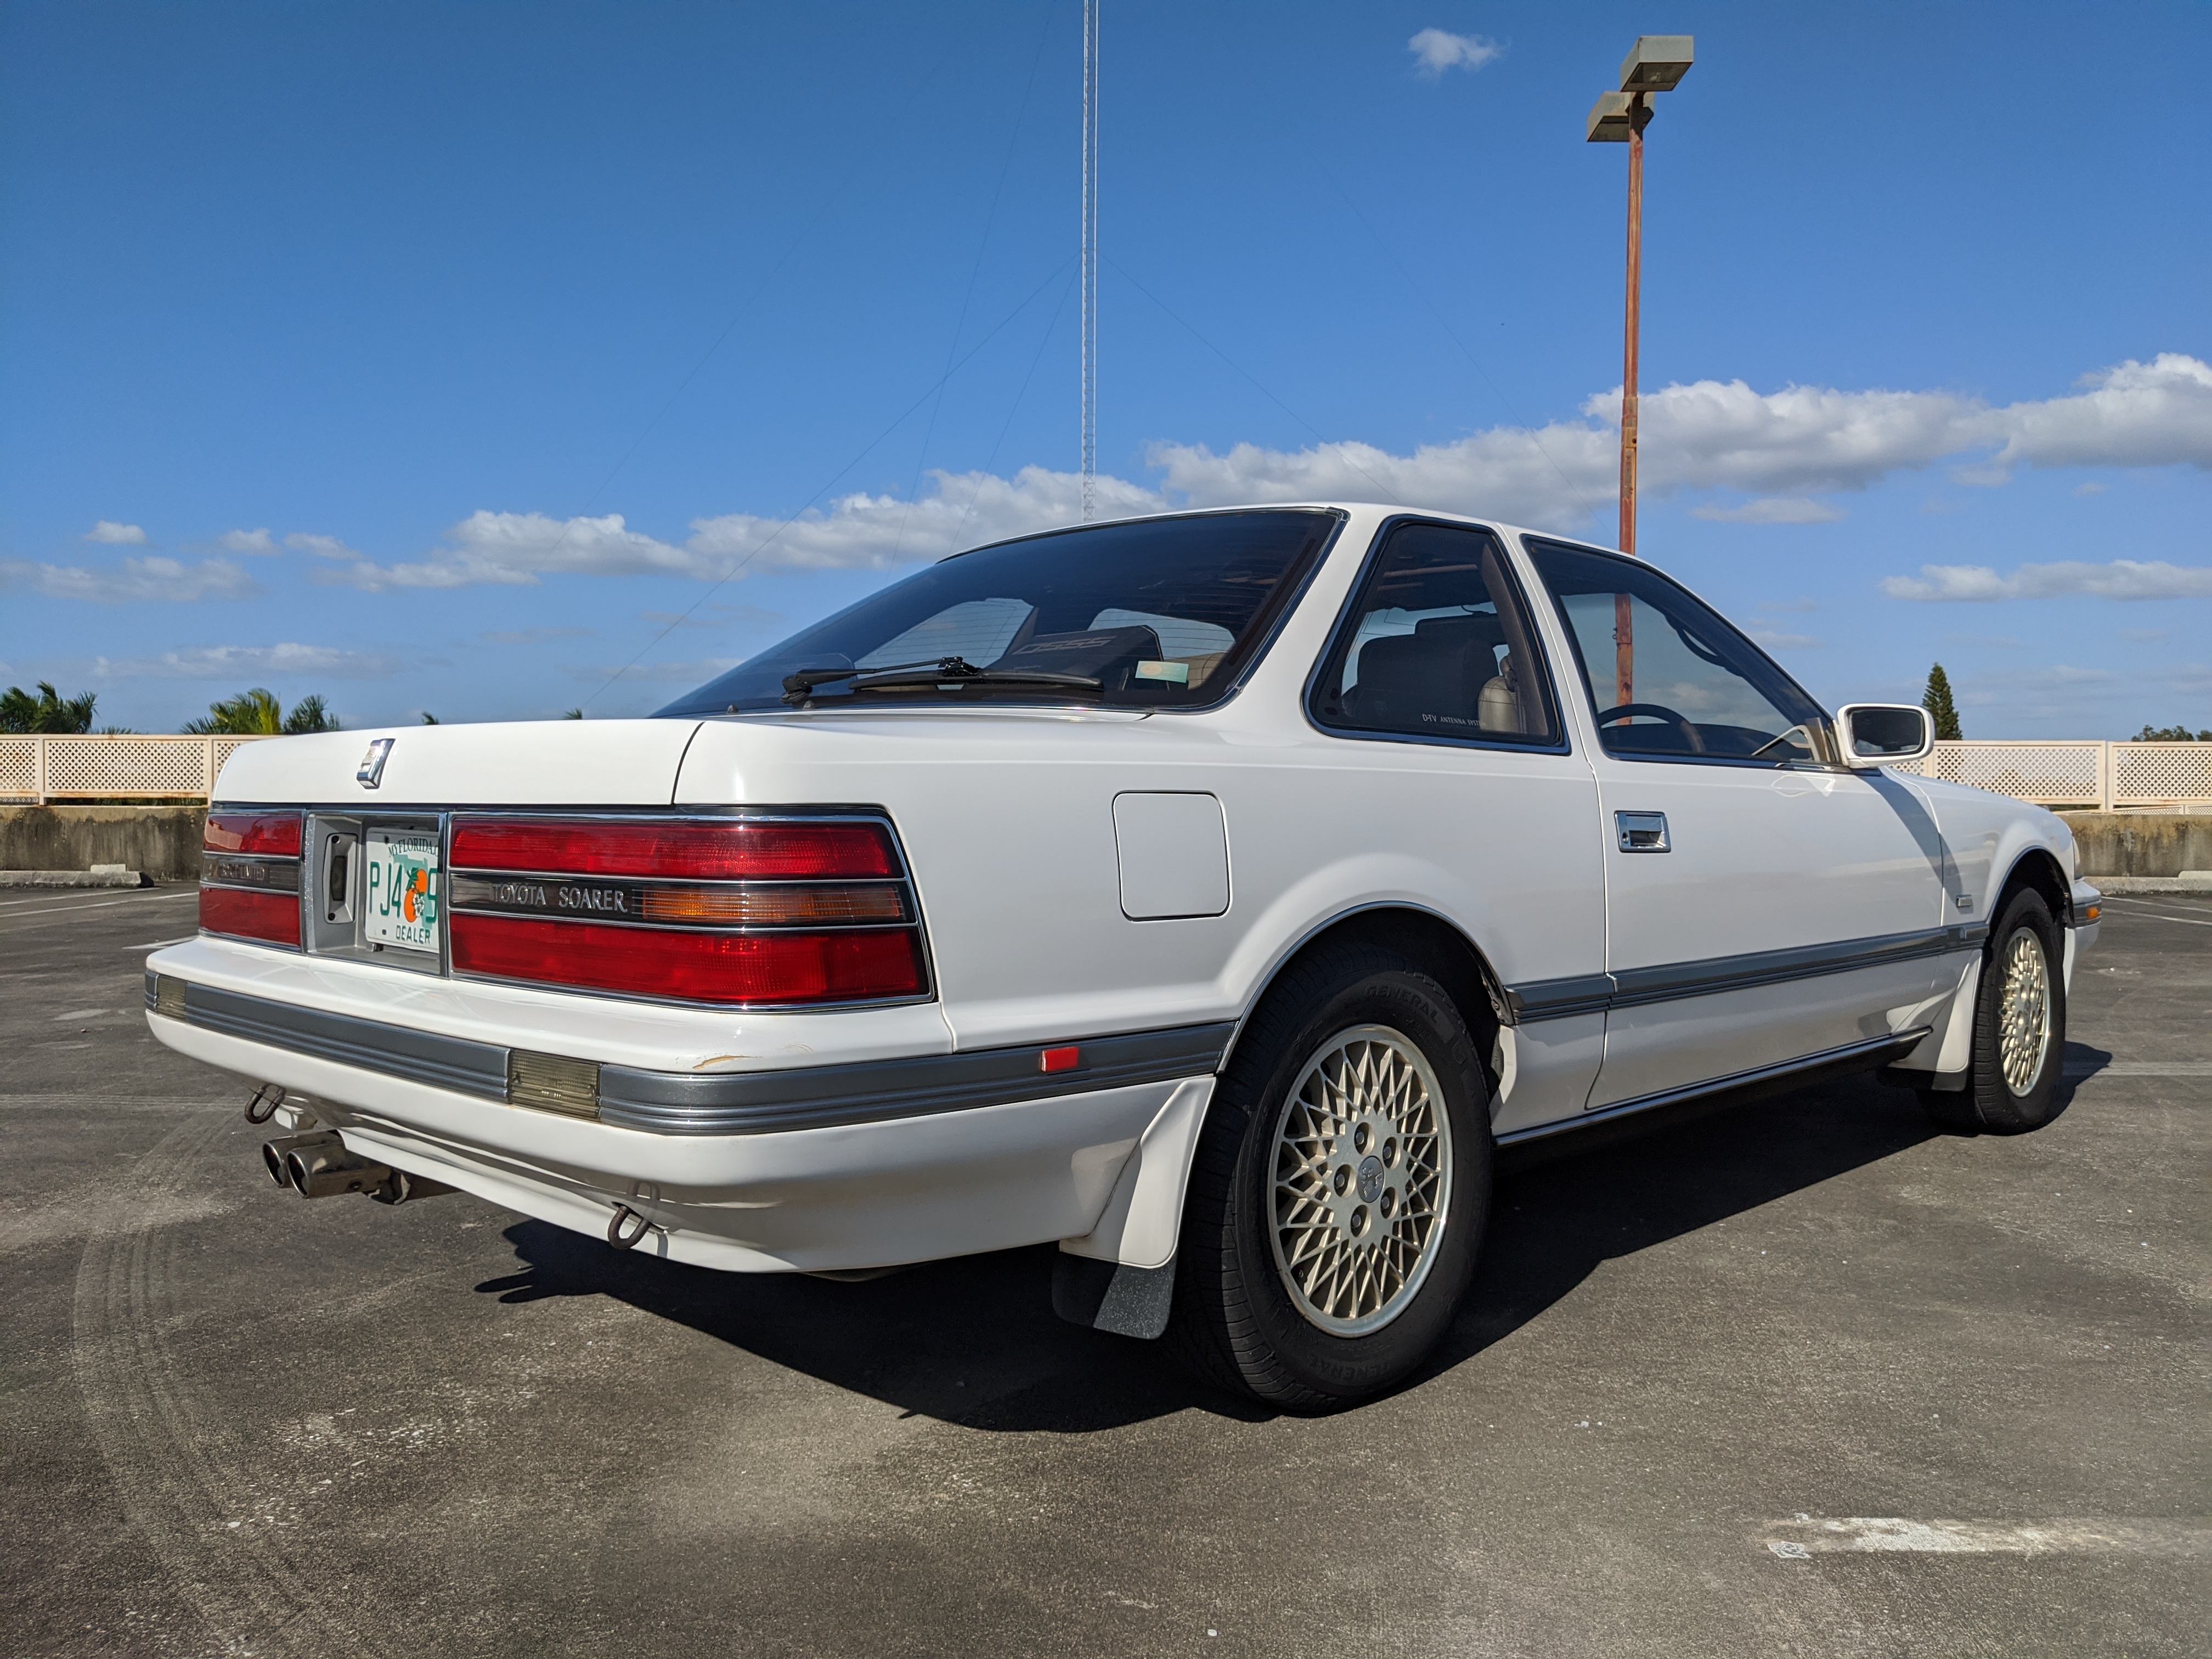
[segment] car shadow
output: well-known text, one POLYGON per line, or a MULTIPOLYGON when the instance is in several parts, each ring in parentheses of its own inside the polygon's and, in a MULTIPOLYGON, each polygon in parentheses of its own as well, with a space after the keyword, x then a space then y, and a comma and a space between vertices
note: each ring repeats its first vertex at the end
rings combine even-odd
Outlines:
MULTIPOLYGON (((862 1282, 836 1282, 800 1275, 735 1275, 622 1253, 552 1224, 527 1220, 506 1231, 520 1267, 476 1287, 511 1304, 572 1297, 608 1297, 775 1363, 918 1414, 982 1431, 1081 1433, 1121 1426, 1191 1408, 1255 1422, 1275 1413, 1188 1379, 1159 1346, 1088 1331, 1060 1322, 1050 1311, 1051 1245, 932 1263, 862 1282)), ((1468 1362, 1566 1297, 1601 1266, 1896 1154, 1936 1134, 1911 1095, 1856 1077, 1747 1103, 1682 1109, 1665 1118, 1558 1137, 1501 1153, 1491 1230, 1474 1287, 1451 1333, 1409 1387, 1468 1362)))

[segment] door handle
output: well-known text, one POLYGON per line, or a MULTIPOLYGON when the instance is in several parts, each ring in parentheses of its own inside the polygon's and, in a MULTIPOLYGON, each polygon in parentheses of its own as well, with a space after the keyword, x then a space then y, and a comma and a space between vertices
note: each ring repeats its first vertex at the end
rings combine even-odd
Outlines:
POLYGON ((1667 817, 1663 812, 1622 811, 1614 812, 1619 849, 1625 853, 1666 853, 1671 850, 1667 817))

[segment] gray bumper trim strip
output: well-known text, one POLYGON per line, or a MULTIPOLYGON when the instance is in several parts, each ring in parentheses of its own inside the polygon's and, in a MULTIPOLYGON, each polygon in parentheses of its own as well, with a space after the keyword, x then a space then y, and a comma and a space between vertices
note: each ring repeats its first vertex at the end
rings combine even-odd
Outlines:
POLYGON ((1977 948, 1987 936, 1987 925, 1972 924, 1619 971, 1603 975, 1530 982, 1506 988, 1507 1000, 1517 1021, 1531 1022, 1781 983, 1977 948))
MULTIPOLYGON (((727 1136, 860 1124, 1209 1075, 1218 1069, 1235 1026, 1223 1023, 1076 1040, 1079 1064, 1066 1072, 1042 1073, 1042 1044, 856 1064, 738 1073, 665 1073, 611 1065, 599 1066, 599 1121, 661 1134, 727 1136)), ((501 1102, 508 1100, 509 1048, 184 982, 183 1018, 194 1026, 376 1073, 501 1102)), ((149 970, 145 977, 147 1006, 156 1009, 160 976, 149 970)))
POLYGON ((204 1029, 420 1083, 503 1102, 507 1093, 507 1052, 504 1048, 428 1033, 394 1024, 300 1007, 188 982, 185 985, 185 1022, 204 1029))
POLYGON ((1040 1070, 1041 1045, 768 1073, 672 1073, 605 1065, 599 1073, 601 1121, 664 1133, 723 1135, 781 1132, 972 1109, 1211 1074, 1217 1070, 1235 1026, 1219 1024, 1079 1040, 1080 1061, 1075 1069, 1048 1074, 1040 1070))

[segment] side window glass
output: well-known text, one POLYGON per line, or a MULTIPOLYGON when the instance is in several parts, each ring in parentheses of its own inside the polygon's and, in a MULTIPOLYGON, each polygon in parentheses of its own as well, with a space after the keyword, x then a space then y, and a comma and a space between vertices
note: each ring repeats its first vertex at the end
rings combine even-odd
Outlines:
POLYGON ((1322 726, 1433 738, 1547 745, 1558 743, 1559 725, 1542 661, 1496 539, 1486 532, 1410 523, 1395 529, 1352 603, 1350 625, 1341 633, 1316 684, 1311 713, 1322 726))
POLYGON ((1818 706, 1758 648, 1702 602, 1648 566, 1620 557, 1531 539, 1528 551, 1555 601, 1575 647, 1580 675, 1597 719, 1601 745, 1613 755, 1796 762, 1817 761, 1824 716, 1818 706))

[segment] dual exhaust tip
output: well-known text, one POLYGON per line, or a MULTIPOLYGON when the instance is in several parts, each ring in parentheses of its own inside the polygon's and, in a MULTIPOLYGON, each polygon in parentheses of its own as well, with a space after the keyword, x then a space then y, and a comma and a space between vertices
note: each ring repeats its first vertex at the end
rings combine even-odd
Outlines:
POLYGON ((308 1199, 362 1192, 385 1204, 393 1205, 453 1192, 453 1187, 350 1154, 337 1132, 324 1131, 272 1139, 260 1147, 264 1163, 273 1182, 308 1199))

